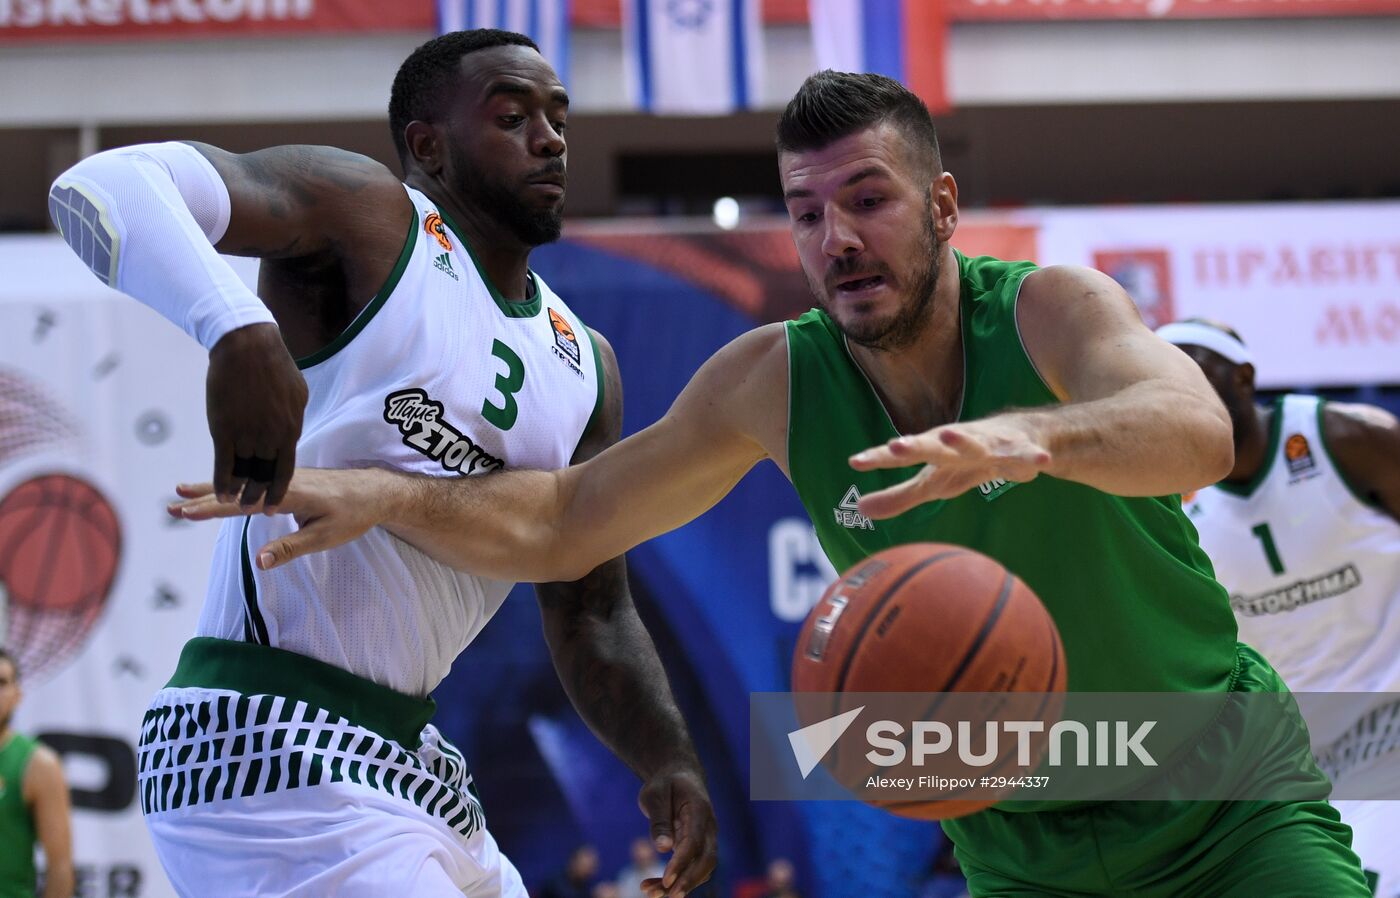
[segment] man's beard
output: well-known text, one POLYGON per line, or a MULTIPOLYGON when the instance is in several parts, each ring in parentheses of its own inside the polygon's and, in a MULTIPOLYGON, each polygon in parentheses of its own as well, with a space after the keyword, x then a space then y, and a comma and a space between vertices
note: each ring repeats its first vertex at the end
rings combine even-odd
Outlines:
MULTIPOLYGON (((935 233, 931 213, 931 198, 926 198, 923 239, 919 251, 927 260, 927 264, 913 281, 909 299, 892 317, 882 321, 861 321, 845 324, 834 314, 828 292, 822 289, 808 276, 809 287, 819 303, 850 341, 873 350, 895 351, 913 344, 930 324, 935 287, 940 273, 940 244, 935 233)), ((863 270, 858 261, 840 257, 832 264, 828 281, 863 270)), ((888 280, 890 272, 887 266, 881 266, 881 271, 871 273, 883 273, 888 280)))
MULTIPOLYGON (((530 208, 504 183, 485 176, 469 178, 464 177, 460 185, 465 197, 479 209, 496 220, 524 245, 533 247, 557 241, 562 231, 562 204, 551 208, 530 208)), ((459 173, 472 172, 472 167, 458 148, 453 146, 454 166, 459 173)), ((538 174, 549 172, 563 173, 563 162, 556 159, 557 165, 546 165, 538 174)))

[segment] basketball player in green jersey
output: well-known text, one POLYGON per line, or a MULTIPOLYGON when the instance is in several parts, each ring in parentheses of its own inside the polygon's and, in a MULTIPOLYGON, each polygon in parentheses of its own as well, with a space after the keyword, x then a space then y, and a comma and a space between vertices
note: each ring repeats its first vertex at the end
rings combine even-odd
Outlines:
POLYGON ((74 894, 75 874, 73 866, 68 789, 58 757, 52 750, 10 728, 11 718, 21 698, 20 675, 13 656, 0 647, 0 898, 33 898, 36 894, 35 844, 42 845, 47 866, 42 898, 69 898, 74 894))
MULTIPOLYGON (((1131 300, 1113 280, 1095 271, 964 257, 950 246, 958 221, 957 184, 941 166, 933 124, 922 102, 895 82, 876 76, 824 72, 809 78, 785 110, 778 128, 780 175, 801 264, 820 307, 797 321, 761 327, 738 338, 705 363, 663 419, 577 468, 436 483, 386 472, 298 471, 283 504, 304 527, 259 549, 258 564, 272 567, 383 525, 446 563, 494 576, 557 580, 704 513, 761 459, 774 460, 796 487, 832 563, 841 570, 888 546, 917 541, 957 542, 997 558, 1041 596, 1063 634, 1071 690, 1134 692, 1284 691, 1282 682, 1255 652, 1237 643, 1232 611, 1173 494, 1219 480, 1233 462, 1228 415, 1195 364, 1144 327, 1131 300)), ((1363 896, 1367 890, 1346 829, 1321 799, 1296 802, 1113 802, 1059 806, 1014 803, 944 823, 976 896, 1082 895, 1203 896, 1363 896)), ((1296 766, 1320 798, 1328 785, 1296 740, 1258 761, 1296 766)), ((190 501, 172 512, 198 519, 232 513, 201 486, 182 489, 190 501)), ((1218 764, 1227 747, 1203 737, 1179 761, 1200 768, 1218 764)))

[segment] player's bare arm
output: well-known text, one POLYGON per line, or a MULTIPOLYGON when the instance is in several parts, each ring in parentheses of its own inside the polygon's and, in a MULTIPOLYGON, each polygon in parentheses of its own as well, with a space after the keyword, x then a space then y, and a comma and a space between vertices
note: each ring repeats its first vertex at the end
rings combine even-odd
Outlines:
POLYGON ((1024 483, 1042 472, 1126 497, 1163 495, 1211 484, 1229 472, 1233 457, 1229 417, 1196 364, 1145 328, 1130 297, 1106 274, 1078 267, 1051 267, 1028 275, 1018 298, 1017 319, 1026 352, 1047 386, 1065 405, 1006 413, 979 421, 942 426, 858 454, 851 463, 860 470, 926 464, 905 484, 863 497, 860 510, 875 519, 895 516, 922 502, 958 495, 984 481, 999 478, 1024 483))
MULTIPOLYGON (((256 564, 265 569, 352 540, 373 526, 383 525, 440 562, 485 576, 531 582, 573 580, 640 543, 685 524, 713 506, 758 462, 767 456, 786 466, 787 402, 787 346, 782 324, 764 326, 738 337, 703 364, 663 419, 587 461, 559 471, 520 471, 457 479, 427 478, 380 470, 339 471, 299 469, 280 510, 296 515, 302 529, 259 550, 256 564)), ((171 514, 197 520, 241 514, 239 507, 220 502, 206 483, 179 487, 186 501, 171 506, 171 514)))
POLYGON ((1400 522, 1400 423, 1394 415, 1377 407, 1360 404, 1327 403, 1323 413, 1323 433, 1328 447, 1347 482, 1361 494, 1361 498, 1375 505, 1400 522))
MULTIPOLYGON (((716 824, 699 760, 654 645, 632 603, 624 558, 607 560, 576 581, 537 584, 536 589, 546 639, 558 676, 573 704, 595 735, 644 782, 638 801, 651 826, 651 836, 659 852, 675 851, 661 879, 649 881, 650 894, 683 895, 708 879, 718 861, 716 824)), ((571 463, 579 465, 617 443, 622 429, 622 385, 612 347, 595 331, 592 337, 602 359, 605 379, 603 411, 584 435, 571 463)))
POLYGON ((75 871, 73 866, 69 792, 58 757, 51 749, 40 745, 34 752, 26 769, 22 788, 25 801, 32 813, 39 842, 43 849, 46 863, 45 885, 42 898, 71 898, 75 888, 75 871))
POLYGON ((101 279, 151 306, 200 341, 211 352, 207 382, 209 422, 215 452, 214 483, 222 495, 239 497, 248 507, 268 498, 274 508, 291 476, 306 398, 305 386, 291 358, 311 352, 333 339, 371 298, 390 272, 412 215, 411 204, 392 172, 366 157, 328 147, 284 146, 239 155, 204 144, 170 143, 117 148, 84 160, 58 178, 50 195, 55 224, 101 279), (214 249, 220 252, 264 258, 258 294, 248 291, 214 249), (111 256, 91 257, 93 243, 112 245, 111 256), (92 209, 107 209, 100 219, 92 209))

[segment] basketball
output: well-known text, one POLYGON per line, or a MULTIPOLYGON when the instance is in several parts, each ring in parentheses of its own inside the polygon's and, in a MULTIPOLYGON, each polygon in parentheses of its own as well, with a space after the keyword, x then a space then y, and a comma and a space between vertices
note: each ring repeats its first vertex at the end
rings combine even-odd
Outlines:
MULTIPOLYGON (((808 616, 798 637, 792 668, 792 688, 795 693, 1064 693, 1067 681, 1066 659, 1057 627, 1036 595, 998 562, 973 550, 947 544, 919 543, 898 546, 879 552, 853 567, 829 587, 808 616)), ((969 814, 995 803, 995 799, 950 799, 926 802, 871 801, 897 814, 924 819, 945 819, 969 814)), ((872 770, 858 753, 830 754, 827 767, 843 785, 861 781, 872 770)), ((815 720, 843 710, 839 704, 806 707, 799 699, 799 718, 815 720)), ((987 773, 1009 771, 1015 746, 1007 745, 987 773)), ((1039 715, 1050 710, 1036 699, 1039 715)))
POLYGON ((104 497, 90 485, 69 475, 51 474, 25 481, 0 502, 0 580, 5 583, 14 606, 62 612, 72 612, 102 601, 114 577, 119 550, 119 532, 115 515, 104 497))
POLYGON ((63 662, 82 643, 103 608, 116 576, 121 546, 120 526, 111 504, 94 486, 68 474, 46 474, 27 480, 0 499, 0 586, 7 595, 6 640, 28 675, 37 676, 63 662))

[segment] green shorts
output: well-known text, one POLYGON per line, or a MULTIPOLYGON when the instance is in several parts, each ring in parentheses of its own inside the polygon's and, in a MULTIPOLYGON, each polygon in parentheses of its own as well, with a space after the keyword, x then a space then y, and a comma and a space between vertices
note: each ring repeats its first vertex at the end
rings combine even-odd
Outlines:
MULTIPOLYGON (((1213 729, 1178 764, 1211 764, 1244 750, 1264 763, 1284 764, 1313 778, 1316 798, 1290 801, 1115 801, 1028 812, 993 809, 944 823, 974 898, 1010 898, 1014 896, 1187 896, 1191 898, 1366 898, 1372 894, 1351 846, 1351 831, 1325 799, 1331 785, 1314 765, 1299 718, 1302 741, 1289 734, 1270 744, 1237 745, 1213 729)), ((1242 644, 1231 689, 1252 692, 1287 692, 1282 680, 1256 651, 1242 644)))

